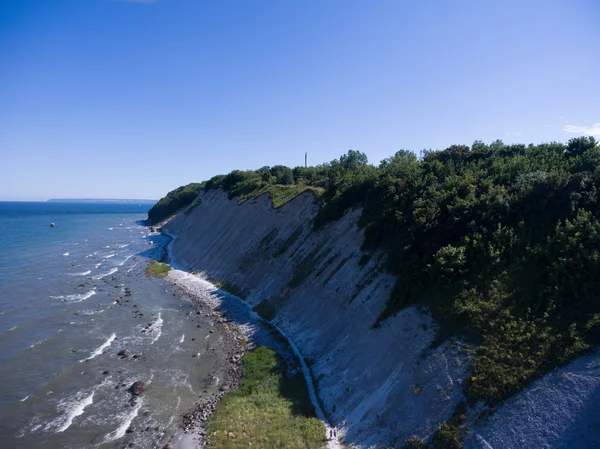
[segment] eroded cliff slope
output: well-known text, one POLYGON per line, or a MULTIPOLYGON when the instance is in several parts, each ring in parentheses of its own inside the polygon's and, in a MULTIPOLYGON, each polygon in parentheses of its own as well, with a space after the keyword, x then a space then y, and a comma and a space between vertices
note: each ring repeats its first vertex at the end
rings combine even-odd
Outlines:
POLYGON ((428 350, 436 334, 437 326, 426 310, 410 307, 385 322, 381 328, 372 327, 385 306, 395 279, 379 270, 381 255, 376 253, 367 258, 359 249, 364 237, 356 224, 359 211, 351 211, 340 220, 315 233, 310 226, 318 207, 312 193, 304 193, 280 208, 274 209, 268 196, 264 195, 239 205, 220 190, 203 192, 190 210, 181 212, 164 227, 175 239, 172 245, 173 263, 187 270, 203 272, 208 278, 224 283, 237 291, 264 314, 274 316, 274 322, 292 337, 310 364, 323 407, 333 424, 343 429, 346 441, 357 447, 378 447, 383 444, 398 445, 411 436, 430 437, 440 424, 448 419, 462 398, 461 383, 467 372, 466 362, 459 343, 448 341, 432 350, 428 350))
MULTIPOLYGON (((199 272, 243 297, 263 315, 274 320, 294 341, 309 362, 323 408, 334 425, 341 429, 346 441, 357 448, 401 447, 405 440, 414 436, 429 439, 440 425, 450 419, 464 398, 462 385, 468 375, 468 355, 460 341, 450 339, 439 345, 432 345, 438 328, 426 308, 408 307, 375 329, 374 323, 385 307, 395 280, 382 269, 383 253, 364 254, 360 249, 364 234, 356 225, 361 210, 349 211, 340 219, 315 232, 311 225, 318 209, 314 194, 306 192, 279 208, 274 209, 268 195, 252 198, 240 205, 237 198, 230 201, 221 189, 202 192, 190 207, 179 212, 164 228, 174 239, 171 245, 172 262, 182 269, 199 272)), ((546 376, 498 407, 496 412, 484 412, 481 403, 470 409, 464 438, 467 446, 477 448, 534 447, 593 447, 599 440, 600 416, 594 412, 600 389, 598 355, 588 355, 546 376)))

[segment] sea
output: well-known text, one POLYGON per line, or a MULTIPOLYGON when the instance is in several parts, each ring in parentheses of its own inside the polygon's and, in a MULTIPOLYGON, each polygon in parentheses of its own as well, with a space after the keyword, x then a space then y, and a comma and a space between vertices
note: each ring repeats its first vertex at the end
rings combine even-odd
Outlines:
POLYGON ((197 402, 217 391, 224 349, 221 341, 209 333, 211 322, 195 312, 194 303, 161 278, 147 277, 145 271, 149 260, 162 258, 168 239, 143 225, 149 205, 129 203, 0 202, 0 446, 25 448, 162 447, 180 426, 181 416, 197 402), (149 388, 139 396, 132 395, 128 389, 137 380, 145 382, 149 388), (127 358, 117 355, 127 349, 127 358))

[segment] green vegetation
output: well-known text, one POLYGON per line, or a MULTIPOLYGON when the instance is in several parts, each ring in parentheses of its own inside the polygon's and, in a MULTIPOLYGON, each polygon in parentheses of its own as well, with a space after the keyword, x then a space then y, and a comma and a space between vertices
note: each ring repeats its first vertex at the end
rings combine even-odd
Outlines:
POLYGON ((204 187, 205 183, 193 183, 178 188, 170 192, 150 209, 148 213, 148 221, 151 223, 157 223, 167 218, 178 211, 180 209, 191 204, 196 198, 204 187))
POLYGON ((164 263, 160 263, 152 259, 148 264, 146 268, 146 275, 149 276, 162 277, 166 276, 171 269, 170 265, 164 263))
MULTIPOLYGON (((318 229, 339 218, 349 209, 362 207, 359 225, 366 231, 362 249, 368 252, 379 248, 387 255, 384 267, 398 278, 386 308, 375 325, 410 305, 427 305, 441 325, 440 338, 460 334, 476 344, 465 389, 469 401, 484 400, 491 405, 510 396, 538 377, 600 344, 600 301, 596 298, 600 287, 600 148, 592 136, 570 139, 569 144, 509 145, 497 140, 489 145, 477 141, 471 146, 454 145, 442 151, 424 151, 419 158, 411 152, 402 150, 375 166, 369 165, 365 154, 352 150, 337 160, 314 167, 264 167, 255 171, 238 171, 212 178, 204 188, 223 188, 230 197, 248 197, 272 186, 309 186, 322 189, 320 209, 313 226, 318 229)), ((325 280, 325 285, 343 265, 343 260, 325 280)))
POLYGON ((402 445, 402 449, 428 449, 428 445, 424 442, 424 440, 418 437, 412 437, 405 441, 405 442, 403 446, 402 445))
POLYGON ((261 195, 267 193, 271 199, 274 208, 279 208, 297 196, 306 191, 312 191, 318 199, 323 193, 324 189, 303 185, 266 185, 253 192, 240 196, 239 205, 251 198, 260 196, 261 195))
POLYGON ((467 409, 466 405, 463 401, 457 407, 451 418, 445 423, 439 426, 434 435, 431 442, 432 449, 460 449, 463 447, 462 443, 461 430, 466 421, 466 415, 467 409))
POLYGON ((265 347, 259 347, 253 351, 245 354, 242 359, 242 381, 239 389, 225 394, 208 423, 208 428, 210 439, 208 447, 215 449, 232 449, 254 447, 265 449, 285 448, 296 449, 316 449, 325 447, 325 426, 314 416, 314 408, 310 401, 304 378, 298 369, 294 375, 289 375, 286 371, 285 362, 281 356, 272 350, 265 347))

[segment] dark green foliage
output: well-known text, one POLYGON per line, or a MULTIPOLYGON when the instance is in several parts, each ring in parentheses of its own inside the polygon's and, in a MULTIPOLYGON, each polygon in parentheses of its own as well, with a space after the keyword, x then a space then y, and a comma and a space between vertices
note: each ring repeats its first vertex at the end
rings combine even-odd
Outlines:
POLYGON ((466 421, 466 404, 463 402, 458 405, 451 418, 445 423, 439 426, 431 441, 431 445, 433 449, 460 449, 464 446, 462 444, 461 431, 462 427, 466 421))
POLYGON ((359 223, 365 230, 364 250, 382 248, 387 254, 387 268, 399 279, 380 322, 410 304, 430 304, 444 335, 460 334, 476 340, 479 344, 472 362, 467 391, 470 400, 484 399, 491 403, 505 399, 534 379, 600 343, 600 302, 594 292, 600 291, 599 216, 598 190, 600 186, 600 150, 592 138, 577 138, 564 145, 556 143, 533 146, 474 143, 472 147, 453 146, 443 151, 424 151, 421 161, 405 150, 382 162, 376 171, 355 175, 351 185, 332 197, 331 192, 324 193, 325 203, 316 219, 316 226, 322 226, 357 205, 364 206, 359 223))
MULTIPOLYGON (((475 142, 472 146, 454 145, 442 151, 425 151, 419 159, 409 151, 400 151, 377 166, 368 165, 365 155, 352 150, 338 160, 315 167, 297 167, 291 170, 294 185, 325 189, 320 198, 322 205, 314 222, 316 229, 325 226, 351 209, 363 207, 359 222, 365 233, 363 251, 381 249, 386 255, 385 268, 397 277, 397 283, 378 324, 408 305, 427 304, 441 325, 440 341, 447 336, 462 335, 477 344, 465 390, 470 401, 482 399, 492 404, 507 398, 539 376, 600 344, 600 212, 600 148, 592 137, 570 139, 569 144, 505 145, 500 140, 489 144, 475 142)), ((214 178, 206 184, 206 189, 221 187, 231 195, 291 181, 290 172, 280 167, 264 168, 251 172, 237 172, 214 178)), ((281 254, 295 242, 291 235, 274 253, 281 254)), ((323 285, 327 284, 347 260, 342 260, 329 274, 323 285)), ((307 278, 302 270, 293 284, 307 278)), ((451 434, 445 427, 439 434, 451 434)))
POLYGON ((408 439, 407 439, 402 447, 402 449, 428 449, 428 445, 426 444, 424 440, 418 437, 412 437, 408 439))
POLYGON ((193 183, 178 188, 170 192, 149 210, 148 215, 148 219, 150 223, 157 223, 169 217, 183 207, 190 205, 199 194, 204 187, 205 183, 193 183))

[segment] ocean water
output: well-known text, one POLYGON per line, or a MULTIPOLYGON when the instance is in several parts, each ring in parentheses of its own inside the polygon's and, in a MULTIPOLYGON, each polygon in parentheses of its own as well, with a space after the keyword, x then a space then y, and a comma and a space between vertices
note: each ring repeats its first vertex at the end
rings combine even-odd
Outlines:
POLYGON ((193 302, 176 291, 163 279, 146 277, 144 271, 149 259, 159 257, 166 238, 155 234, 141 224, 149 207, 129 204, 20 203, 0 201, 0 394, 0 433, 3 447, 38 448, 131 447, 162 447, 178 426, 180 417, 198 400, 218 390, 215 379, 224 377, 221 371, 222 348, 220 341, 209 333, 210 322, 194 313, 193 302), (126 390, 136 380, 143 380, 150 386, 140 397, 134 397, 126 390), (123 359, 116 354, 122 349, 129 349, 130 357, 123 359))

